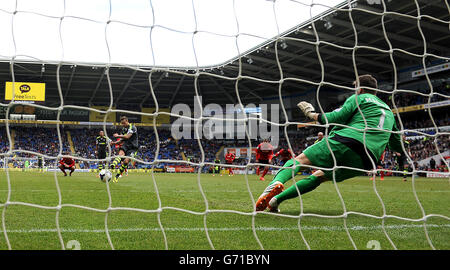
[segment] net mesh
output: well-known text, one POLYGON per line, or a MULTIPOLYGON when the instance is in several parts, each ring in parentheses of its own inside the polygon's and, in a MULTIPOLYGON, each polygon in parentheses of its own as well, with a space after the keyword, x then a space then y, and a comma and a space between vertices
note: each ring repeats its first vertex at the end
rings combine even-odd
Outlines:
MULTIPOLYGON (((197 26, 195 1, 191 2, 194 18, 195 30, 188 33, 167 28, 163 25, 157 25, 153 15, 153 24, 148 26, 138 26, 124 22, 111 20, 111 7, 115 4, 109 0, 109 19, 105 22, 65 15, 59 17, 45 15, 38 12, 19 10, 17 0, 14 11, 0 10, 0 12, 11 15, 12 23, 11 33, 14 45, 14 56, 9 59, 12 81, 15 82, 15 65, 23 55, 17 55, 14 24, 15 17, 25 13, 60 20, 59 31, 61 59, 64 59, 64 48, 62 23, 69 18, 91 21, 104 26, 105 40, 109 62, 98 67, 105 67, 105 76, 109 89, 109 106, 105 111, 86 106, 65 105, 65 95, 62 89, 60 71, 65 64, 84 65, 80 63, 52 62, 57 65, 56 77, 60 106, 52 107, 36 104, 28 105, 57 112, 56 130, 59 143, 59 153, 53 156, 27 150, 18 150, 10 147, 8 151, 0 154, 4 161, 8 191, 6 201, 0 203, 2 211, 2 230, 8 249, 12 248, 7 227, 6 214, 10 206, 18 205, 55 211, 55 226, 62 249, 66 248, 60 224, 60 214, 63 208, 77 208, 104 214, 104 230, 111 250, 115 247, 110 234, 109 223, 109 215, 115 211, 131 211, 156 214, 160 230, 163 236, 165 249, 169 249, 166 230, 161 220, 161 214, 167 210, 174 210, 203 217, 204 232, 211 249, 215 249, 207 223, 208 215, 215 213, 229 213, 252 217, 251 228, 253 235, 261 249, 265 248, 257 233, 256 216, 261 215, 274 215, 297 220, 298 232, 306 247, 310 249, 310 242, 303 233, 310 228, 301 224, 306 217, 313 217, 325 219, 342 219, 346 234, 353 247, 357 249, 347 222, 349 215, 355 215, 380 220, 383 233, 393 248, 397 248, 386 228, 385 220, 394 219, 412 222, 420 222, 430 248, 435 249, 428 232, 427 220, 433 217, 437 217, 450 221, 450 217, 426 212, 417 193, 415 186, 416 173, 427 173, 415 167, 410 157, 407 162, 413 166, 413 171, 408 174, 412 176, 412 187, 415 199, 421 211, 421 218, 414 219, 388 214, 383 200, 379 193, 376 181, 373 181, 373 189, 382 207, 382 214, 378 216, 361 212, 348 211, 339 187, 334 180, 334 186, 339 198, 342 209, 342 215, 332 215, 305 213, 300 195, 300 215, 279 214, 275 213, 245 212, 225 209, 219 210, 211 208, 201 182, 203 167, 217 165, 206 161, 202 140, 199 131, 203 122, 207 120, 223 120, 210 116, 204 116, 202 111, 197 117, 175 114, 160 110, 157 96, 155 92, 155 82, 152 78, 162 78, 163 74, 177 74, 182 76, 181 81, 186 78, 193 79, 197 105, 202 107, 201 94, 198 82, 200 75, 233 82, 238 105, 244 113, 244 103, 240 97, 246 86, 240 84, 244 80, 251 80, 259 83, 276 85, 278 89, 279 102, 285 121, 281 123, 263 120, 274 127, 284 129, 288 147, 293 150, 293 146, 287 134, 288 127, 299 125, 325 128, 327 135, 331 127, 328 123, 323 125, 299 122, 290 120, 283 101, 282 88, 286 82, 306 83, 316 87, 316 98, 320 112, 325 112, 318 99, 323 87, 330 86, 355 92, 355 88, 343 86, 326 80, 326 64, 321 54, 321 46, 328 46, 339 50, 351 52, 353 65, 350 69, 358 77, 356 54, 358 50, 365 49, 389 56, 394 77, 393 87, 390 91, 379 89, 377 91, 391 95, 393 100, 399 93, 413 93, 428 98, 428 106, 435 95, 448 99, 446 95, 434 92, 427 70, 427 57, 450 61, 449 57, 431 53, 421 25, 424 19, 435 21, 450 26, 450 21, 445 21, 429 15, 423 15, 418 1, 410 1, 416 8, 417 15, 404 14, 387 10, 386 1, 382 0, 383 12, 377 12, 355 6, 355 1, 350 1, 338 7, 325 6, 332 11, 347 13, 354 36, 354 45, 342 45, 338 38, 337 43, 321 40, 316 29, 316 21, 312 20, 310 24, 314 39, 310 40, 282 36, 278 24, 276 8, 277 1, 273 1, 273 9, 278 35, 266 43, 274 43, 275 59, 280 78, 275 80, 246 75, 243 66, 245 59, 239 45, 239 36, 255 36, 241 32, 238 18, 234 9, 234 16, 237 32, 226 37, 234 37, 237 52, 241 56, 235 59, 238 64, 237 75, 232 77, 205 71, 199 64, 194 39, 202 32, 197 26), (154 209, 145 209, 126 207, 114 207, 109 181, 105 184, 108 196, 108 207, 103 209, 74 204, 63 204, 58 174, 55 170, 54 179, 59 201, 54 207, 12 200, 12 191, 8 162, 16 153, 27 153, 43 157, 47 160, 58 161, 64 154, 60 120, 62 111, 68 108, 86 110, 104 114, 103 129, 107 135, 107 116, 112 113, 121 112, 153 117, 156 146, 155 158, 151 161, 131 158, 136 161, 153 167, 161 163, 187 164, 199 168, 197 175, 197 184, 205 205, 205 210, 200 212, 163 205, 159 192, 155 172, 150 173, 156 193, 158 207, 154 209), (192 39, 192 50, 197 65, 187 70, 158 67, 147 69, 126 65, 122 67, 132 70, 147 73, 150 88, 144 100, 152 98, 157 110, 151 113, 115 109, 115 103, 110 73, 111 64, 111 42, 108 38, 108 28, 112 22, 120 23, 133 27, 150 28, 150 44, 152 44, 152 32, 161 27, 176 34, 190 34, 192 39), (198 162, 158 158, 160 150, 160 142, 156 122, 157 117, 162 115, 194 121, 196 138, 201 155, 198 162), (283 70, 283 64, 280 59, 279 48, 282 42, 293 41, 311 45, 316 52, 321 74, 320 81, 310 81, 291 76, 283 70), (423 53, 417 53, 401 48, 393 46, 385 28, 385 21, 389 14, 417 21, 417 26, 423 45, 423 53), (425 77, 431 91, 427 94, 410 90, 398 89, 397 69, 394 57, 395 52, 409 55, 421 59, 425 72, 425 77), (363 45, 358 40, 358 30, 351 14, 357 11, 377 16, 381 21, 382 35, 389 48, 380 48, 363 45)), ((246 188, 254 206, 255 200, 249 182, 248 170, 257 164, 251 162, 251 151, 248 151, 248 163, 244 165, 219 164, 222 166, 245 169, 246 188)), ((435 138, 442 136, 450 136, 449 132, 441 131, 430 110, 428 110, 435 132, 434 134, 416 131, 419 135, 435 138)), ((290 1, 311 11, 315 7, 324 5, 312 2, 290 1)), ((6 135, 9 145, 13 145, 9 116, 5 119, 6 135)), ((243 113, 242 118, 238 120, 246 127, 251 120, 261 120, 243 113)), ((8 116, 12 107, 19 103, 13 99, 10 103, 1 103, 1 107, 6 107, 6 115, 8 116)), ((366 173, 376 173, 380 171, 372 160, 373 170, 360 170, 366 173)), ((25 57, 41 63, 48 63, 30 54, 25 57)), ((81 161, 105 161, 96 159, 72 157, 81 161)), ((444 158, 435 139, 434 146, 443 161, 444 158)), ((246 128, 246 136, 250 148, 252 148, 252 141, 246 128)), ((335 165, 332 169, 334 173, 338 169, 348 167, 335 165)), ((401 134, 409 131, 403 127, 400 116, 401 134)), ((154 63, 156 53, 150 45, 154 63)), ((309 166, 313 169, 330 170, 325 168, 309 166)), ((157 13, 149 0, 153 14, 157 13)), ((393 109, 398 109, 396 103, 392 102, 393 109)), ((207 32, 212 35, 223 36, 222 34, 207 32)), ((445 0, 445 6, 450 10, 449 4, 445 0)), ((338 163, 333 154, 334 164, 338 163)), ((266 37, 256 36, 262 40, 266 37)), ((279 166, 271 165, 278 170, 279 166)))

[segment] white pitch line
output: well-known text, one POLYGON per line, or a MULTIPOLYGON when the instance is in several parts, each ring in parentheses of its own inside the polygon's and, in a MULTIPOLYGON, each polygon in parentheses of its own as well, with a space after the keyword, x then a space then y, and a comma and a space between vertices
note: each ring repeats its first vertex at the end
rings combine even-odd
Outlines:
MULTIPOLYGON (((239 193, 248 194, 248 191, 244 190, 230 190, 214 191, 206 190, 204 194, 221 193, 239 193)), ((14 190, 14 188, 11 192, 57 192, 57 189, 44 189, 22 190, 24 189, 18 190, 14 190)), ((99 192, 106 193, 106 190, 101 189, 97 190, 63 190, 63 192, 99 192)), ((418 190, 418 193, 450 193, 450 190, 430 190, 424 191, 418 190)), ((152 190, 128 190, 125 192, 136 193, 156 193, 152 190)), ((200 190, 177 190, 176 193, 200 193, 200 190)), ((373 190, 351 190, 352 193, 373 193, 373 190)), ((315 193, 335 193, 335 191, 325 190, 319 190, 315 193)), ((400 193, 413 193, 409 190, 399 190, 401 191, 396 190, 391 192, 400 193)), ((8 192, 8 189, 0 189, 0 192, 8 192)), ((160 193, 166 191, 160 189, 160 193)))
MULTIPOLYGON (((160 232, 162 228, 118 228, 116 229, 109 229, 108 232, 160 232)), ((336 231, 343 231, 346 229, 342 226, 301 226, 301 229, 306 231, 309 230, 336 231)), ((105 233, 105 229, 66 229, 62 228, 61 233, 105 233)), ((7 233, 38 233, 57 232, 57 229, 23 229, 19 230, 7 230, 7 233)), ((208 231, 217 231, 221 232, 234 231, 252 231, 251 227, 226 227, 222 228, 208 228, 208 231)), ((255 231, 298 231, 299 227, 285 227, 281 228, 273 227, 257 227, 255 231)), ((204 227, 186 228, 169 228, 164 228, 164 231, 185 232, 198 232, 205 231, 204 227)), ((382 229, 381 225, 376 226, 354 226, 348 227, 349 230, 358 231, 369 231, 382 229)), ((401 224, 399 225, 387 225, 383 228, 390 229, 420 228, 425 226, 423 225, 401 224)), ((426 228, 450 228, 450 224, 444 224, 440 225, 432 224, 427 224, 426 228)), ((0 230, 1 234, 4 230, 0 230)))

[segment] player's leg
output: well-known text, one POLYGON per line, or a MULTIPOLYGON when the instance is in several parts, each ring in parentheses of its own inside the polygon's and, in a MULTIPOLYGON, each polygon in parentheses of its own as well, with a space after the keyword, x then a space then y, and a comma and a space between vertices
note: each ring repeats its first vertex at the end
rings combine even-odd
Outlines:
POLYGON ((311 162, 307 156, 303 153, 297 156, 297 157, 286 162, 282 169, 276 174, 274 178, 269 184, 263 192, 258 199, 256 203, 256 211, 262 211, 267 208, 267 206, 271 198, 280 193, 283 192, 285 183, 296 175, 303 167, 299 164, 307 165, 311 165, 311 162))
MULTIPOLYGON (((104 166, 105 161, 104 163, 104 161, 99 161, 98 164, 98 168, 97 166, 98 172, 99 172, 107 167, 104 166)), ((97 157, 98 159, 102 159, 106 158, 106 152, 104 151, 99 151, 97 157)), ((99 177, 98 173, 97 176, 98 177, 99 177)))
POLYGON ((334 160, 329 148, 331 148, 338 165, 344 165, 349 167, 364 168, 363 163, 359 155, 346 146, 333 140, 321 140, 321 141, 309 147, 301 154, 293 160, 289 160, 277 174, 274 179, 259 198, 256 205, 256 210, 261 211, 267 208, 271 199, 279 194, 281 195, 275 200, 278 204, 287 199, 296 197, 300 194, 304 194, 313 190, 319 186, 322 181, 335 179, 338 182, 360 174, 361 171, 338 169, 333 177, 333 170, 318 170, 306 178, 296 182, 297 183, 284 191, 284 184, 296 175, 300 170, 305 169, 304 165, 312 165, 324 168, 334 168, 334 160))
MULTIPOLYGON (((98 171, 100 171, 104 169, 104 166, 103 161, 99 161, 98 164, 97 169, 98 167, 98 171)), ((100 156, 102 155, 97 155, 99 156, 96 158, 100 159, 105 158, 100 156)))
POLYGON ((405 165, 404 158, 402 157, 400 157, 398 161, 398 171, 403 172, 402 174, 403 178, 403 181, 406 181, 406 176, 405 171, 407 170, 405 165))
POLYGON ((381 158, 381 164, 376 168, 381 169, 380 172, 380 180, 383 181, 384 179, 385 171, 383 170, 384 168, 384 161, 386 153, 386 151, 383 151, 381 158))
MULTIPOLYGON (((119 149, 118 154, 118 155, 113 161, 110 165, 110 169, 114 172, 114 171, 117 167, 117 166, 121 165, 121 164, 123 160, 125 155, 125 151, 123 149, 119 149)), ((117 182, 118 178, 118 175, 120 175, 119 173, 113 180, 113 182, 117 182)), ((117 171, 118 173, 118 170, 117 171)))
MULTIPOLYGON (((350 178, 364 174, 363 172, 355 170, 345 169, 337 169, 333 175, 333 171, 327 171, 317 170, 311 175, 305 178, 298 181, 293 185, 287 189, 280 193, 274 196, 269 202, 267 206, 270 210, 274 212, 279 212, 278 207, 283 201, 294 198, 298 197, 299 195, 303 195, 315 189, 322 183, 326 181, 332 181, 334 177, 336 182, 340 182, 350 178)), ((358 156, 354 156, 356 162, 351 162, 354 164, 348 167, 354 167, 360 168, 364 165, 358 156)))
POLYGON ((112 169, 112 170, 116 168, 118 164, 120 164, 122 160, 123 156, 125 156, 125 151, 121 149, 120 148, 118 155, 113 161, 110 165, 110 169, 112 169))
POLYGON ((67 173, 65 171, 65 166, 62 164, 61 164, 58 166, 60 169, 64 174, 64 176, 67 176, 67 173))
MULTIPOLYGON (((264 181, 265 179, 264 177, 267 173, 269 169, 269 167, 265 166, 264 165, 264 169, 259 178, 259 180, 264 181)), ((269 160, 258 160, 258 163, 266 164, 270 164, 269 160)), ((257 175, 259 175, 261 171, 260 172, 260 168, 263 166, 259 166, 257 171, 257 175)))
MULTIPOLYGON (((385 172, 383 169, 385 169, 380 165, 378 165, 377 168, 380 172, 380 180, 382 181, 384 180, 385 172)), ((373 181, 376 180, 377 173, 369 173, 370 179, 371 180, 373 181)))
POLYGON ((75 170, 75 166, 71 166, 68 168, 70 171, 69 175, 70 177, 75 170))
MULTIPOLYGON (((269 167, 267 166, 265 166, 261 176, 260 179, 260 180, 264 181, 265 180, 264 176, 268 173, 269 169, 269 167)), ((268 161, 267 163, 269 163, 268 161)))
POLYGON ((407 181, 407 175, 409 167, 408 165, 404 165, 403 168, 403 181, 407 181))
MULTIPOLYGON (((234 174, 233 169, 232 167, 228 167, 229 176, 235 175, 234 174)), ((230 165, 232 165, 232 163, 227 163, 230 165)))
POLYGON ((121 164, 120 168, 119 169, 118 175, 123 175, 123 174, 126 170, 130 161, 130 159, 129 158, 125 158, 121 164))
MULTIPOLYGON (((271 211, 277 212, 279 204, 286 200, 305 194, 317 188, 322 183, 326 181, 331 181, 334 179, 337 183, 353 177, 362 175, 365 173, 359 170, 347 169, 336 169, 334 170, 317 170, 311 175, 298 181, 292 186, 280 193, 276 195, 269 201, 268 206, 271 211)), ((361 169, 364 168, 364 163, 359 155, 349 148, 339 143, 333 143, 330 146, 337 161, 337 165, 361 169)), ((330 161, 325 164, 317 165, 312 161, 311 161, 313 165, 330 168, 330 161)))
POLYGON ((136 156, 137 152, 137 150, 128 150, 125 154, 127 157, 123 159, 122 163, 119 169, 119 171, 115 178, 115 182, 119 181, 118 180, 127 169, 128 165, 131 161, 131 158, 133 158, 136 156))
POLYGON ((117 173, 113 181, 114 182, 118 182, 118 180, 122 175, 125 170, 126 166, 128 166, 129 160, 128 158, 122 158, 127 154, 122 150, 120 150, 119 155, 122 156, 120 162, 115 166, 119 165, 119 167, 117 171, 117 173))

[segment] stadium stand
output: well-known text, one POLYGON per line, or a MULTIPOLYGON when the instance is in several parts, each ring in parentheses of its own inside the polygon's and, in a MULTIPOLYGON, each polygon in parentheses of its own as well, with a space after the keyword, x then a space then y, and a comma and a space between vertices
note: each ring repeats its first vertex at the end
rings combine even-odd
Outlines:
MULTIPOLYGON (((436 131, 427 112, 410 114, 402 114, 401 119, 405 130, 405 134, 410 142, 411 159, 416 163, 438 154, 434 143, 434 139, 441 152, 449 151, 450 139, 446 136, 440 136, 436 138, 419 136, 423 133, 433 135, 436 131)), ((10 127, 15 150, 23 150, 32 151, 50 156, 57 156, 59 152, 59 144, 57 131, 55 127, 35 127, 14 125, 10 127)), ((201 152, 197 139, 185 139, 175 140, 171 138, 170 130, 166 128, 157 128, 160 144, 158 159, 169 160, 187 161, 193 163, 201 163, 201 152)), ((60 127, 62 142, 62 154, 71 154, 67 133, 68 131, 71 136, 76 157, 87 159, 95 159, 95 139, 101 129, 75 126, 60 127)), ((157 147, 155 132, 152 127, 139 127, 139 141, 140 149, 137 159, 149 162, 154 161, 157 147)), ((315 128, 311 127, 307 129, 290 130, 288 136, 295 153, 299 153, 314 143, 318 132, 326 133, 324 128, 315 128)), ((219 150, 228 147, 249 147, 247 140, 225 140, 211 139, 213 140, 201 140, 205 158, 204 162, 213 163, 219 150)), ((433 115, 434 121, 438 127, 450 127, 450 118, 448 112, 433 115)), ((421 104, 428 101, 424 98, 415 98, 406 94, 406 98, 399 99, 399 104, 406 106, 421 104)), ((0 152, 8 152, 9 146, 6 133, 6 129, 3 125, 0 129, 0 152)), ((385 169, 395 169, 395 156, 387 151, 385 158, 385 169)), ((96 169, 96 162, 77 160, 78 168, 83 169, 96 169)), ((279 147, 275 150, 289 147, 282 131, 280 135, 279 147)), ((17 151, 15 156, 23 158, 37 158, 32 154, 17 151)), ((130 168, 152 168, 150 164, 137 162, 130 168)), ((245 165, 249 162, 245 156, 236 159, 235 164, 240 165, 245 165)), ((332 103, 325 107, 325 110, 332 110, 338 107, 339 103, 332 103)), ((154 166, 161 169, 174 163, 161 162, 154 166)), ((447 169, 438 158, 436 169, 441 170, 447 169)), ((118 129, 108 128, 106 133, 111 137, 118 129)), ((419 170, 430 170, 427 164, 418 165, 419 170)), ((204 166, 202 172, 210 172, 213 166, 204 166)), ((13 166, 24 167, 23 162, 16 162, 13 166)), ((442 87, 441 92, 448 95, 448 88, 442 87)), ((275 159, 273 165, 280 165, 279 160, 275 159)), ((253 139, 252 147, 256 146, 258 142, 253 139)), ((441 100, 440 96, 435 96, 437 101, 441 100)), ((253 155, 251 162, 255 162, 253 155)))

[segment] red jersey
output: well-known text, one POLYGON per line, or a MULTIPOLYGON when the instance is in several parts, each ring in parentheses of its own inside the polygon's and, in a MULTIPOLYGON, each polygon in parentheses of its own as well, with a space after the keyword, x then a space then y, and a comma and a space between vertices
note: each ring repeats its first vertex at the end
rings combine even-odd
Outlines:
POLYGON ((266 142, 259 144, 256 150, 256 160, 271 160, 273 156, 273 146, 269 143, 266 142))
MULTIPOLYGON (((121 147, 122 143, 118 143, 116 144, 115 145, 116 150, 117 149, 121 147)), ((116 141, 119 141, 121 139, 119 138, 118 137, 116 141)))
POLYGON ((281 149, 275 154, 275 158, 276 157, 280 156, 280 160, 285 161, 286 161, 295 157, 294 153, 290 150, 292 149, 281 149))
POLYGON ((225 159, 228 163, 232 163, 235 159, 235 154, 233 153, 227 153, 225 157, 225 159))
POLYGON ((59 163, 64 165, 73 166, 75 165, 75 161, 72 158, 64 157, 59 161, 59 163))

